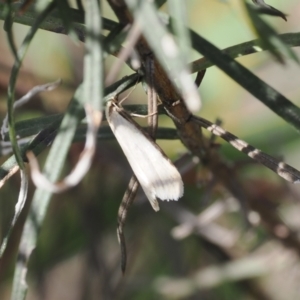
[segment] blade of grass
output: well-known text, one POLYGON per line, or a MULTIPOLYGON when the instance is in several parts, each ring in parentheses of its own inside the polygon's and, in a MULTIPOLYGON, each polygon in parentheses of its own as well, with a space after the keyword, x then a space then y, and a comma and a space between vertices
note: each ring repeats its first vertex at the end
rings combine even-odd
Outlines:
POLYGON ((191 77, 187 66, 181 58, 180 52, 174 39, 166 27, 161 21, 155 4, 149 1, 125 0, 126 3, 131 10, 135 18, 140 24, 144 35, 153 51, 171 80, 181 93, 188 106, 191 104, 189 108, 193 109, 195 101, 196 102, 200 103, 199 94, 191 77))
MULTIPOLYGON (((24 299, 27 292, 27 286, 25 277, 27 270, 27 264, 32 250, 36 245, 37 235, 40 227, 44 219, 52 193, 39 188, 34 193, 31 212, 26 221, 23 232, 20 244, 19 252, 13 286, 12 299, 24 299), (20 268, 23 269, 21 273, 19 272, 20 268)), ((83 118, 82 111, 82 105, 80 105, 82 94, 82 84, 77 90, 62 121, 60 128, 51 148, 44 167, 44 172, 50 181, 54 182, 58 180, 60 174, 64 164, 67 154, 75 133, 76 128, 79 122, 83 118)))
MULTIPOLYGON (((259 52, 268 50, 263 44, 262 46, 258 38, 254 40, 250 41, 239 44, 223 49, 222 52, 228 55, 232 58, 236 58, 259 52)), ((300 33, 287 33, 285 34, 281 34, 279 35, 284 44, 285 44, 289 47, 300 47, 300 33)), ((215 64, 207 58, 204 57, 197 60, 192 63, 192 73, 197 72, 203 70, 212 66, 215 64)))
POLYGON ((15 13, 13 10, 11 0, 7 1, 7 13, 4 24, 4 29, 7 33, 8 44, 9 44, 10 49, 14 56, 15 60, 18 60, 18 57, 17 48, 14 41, 14 37, 12 29, 13 23, 13 18, 15 13))
MULTIPOLYGON (((38 132, 44 129, 50 125, 55 121, 61 121, 63 117, 63 114, 56 114, 54 115, 46 116, 34 118, 17 122, 16 125, 16 133, 18 137, 23 138, 32 136, 38 134, 38 132)), ((123 106, 126 111, 140 115, 147 115, 147 105, 125 105, 123 106)), ((160 106, 158 109, 158 115, 166 114, 164 108, 160 106)), ((9 141, 8 134, 4 134, 4 141, 9 141)), ((105 120, 105 116, 103 116, 103 120, 105 120)), ((101 133, 102 128, 101 126, 100 131, 101 133)))
POLYGON ((251 22, 253 31, 257 34, 260 39, 261 43, 279 62, 284 63, 284 58, 283 54, 292 59, 299 64, 299 60, 297 56, 292 49, 289 48, 282 40, 275 30, 264 21, 253 8, 253 7, 244 1, 244 6, 247 12, 251 22))
POLYGON ((67 1, 65 0, 55 0, 59 12, 61 16, 62 21, 63 21, 64 28, 67 34, 69 35, 72 40, 76 42, 78 38, 74 28, 73 23, 72 15, 70 7, 67 1))
POLYGON ((158 8, 159 8, 166 3, 167 0, 155 0, 155 3, 158 8))
POLYGON ((21 155, 19 147, 17 142, 15 130, 15 122, 14 118, 13 109, 15 93, 15 87, 20 68, 23 60, 27 51, 28 47, 40 25, 48 14, 52 11, 54 7, 54 3, 50 3, 47 7, 44 12, 41 13, 36 20, 34 25, 30 29, 23 42, 18 52, 18 57, 15 61, 14 65, 11 72, 10 80, 9 80, 7 104, 8 115, 9 131, 10 140, 12 144, 13 151, 16 157, 18 163, 21 169, 25 167, 21 155))
MULTIPOLYGON (((36 11, 33 6, 29 7, 23 14, 17 14, 23 4, 19 3, 12 3, 12 11, 14 14, 14 22, 25 25, 32 26, 37 18, 40 14, 40 12, 36 11)), ((64 31, 64 23, 59 12, 55 9, 42 23, 39 28, 49 31, 62 34, 66 34, 66 31, 64 31)), ((82 36, 82 40, 84 40, 85 31, 84 14, 82 11, 70 8, 69 11, 71 18, 73 22, 74 29, 82 36)), ((110 19, 104 18, 102 20, 103 24, 103 28, 110 31, 120 24, 110 19)), ((7 16, 7 4, 0 3, 0 19, 5 20, 7 16)))
POLYGON ((76 0, 76 2, 78 10, 83 12, 84 10, 84 8, 81 0, 76 0))
POLYGON ((86 8, 85 15, 87 31, 86 34, 86 41, 85 46, 86 52, 84 60, 84 98, 83 96, 84 103, 90 103, 91 107, 95 110, 101 112, 103 108, 103 59, 102 38, 101 34, 102 30, 102 23, 100 9, 100 3, 96 0, 90 0, 86 2, 86 8))
POLYGON ((277 16, 280 17, 286 21, 287 21, 286 14, 285 14, 279 10, 265 3, 264 0, 252 0, 252 2, 256 4, 258 7, 257 12, 273 16, 277 16))
POLYGON ((193 31, 191 29, 192 42, 194 49, 211 61, 235 81, 268 107, 287 122, 293 126, 299 131, 300 129, 300 109, 289 100, 273 88, 259 78, 253 73, 216 47, 208 41, 193 31))
POLYGON ((10 236, 12 230, 23 208, 27 198, 28 190, 28 176, 25 170, 21 170, 20 172, 21 178, 21 186, 19 192, 18 200, 15 206, 15 209, 13 219, 11 222, 9 229, 7 233, 4 237, 2 243, 1 245, 0 243, 0 258, 1 258, 6 248, 8 240, 10 236))
POLYGON ((186 65, 189 61, 191 46, 191 42, 189 30, 187 26, 188 21, 187 20, 187 16, 186 7, 187 3, 183 1, 179 0, 168 0, 168 9, 170 13, 170 17, 178 21, 171 24, 173 31, 173 32, 177 39, 178 43, 179 50, 181 57, 181 58, 186 65))

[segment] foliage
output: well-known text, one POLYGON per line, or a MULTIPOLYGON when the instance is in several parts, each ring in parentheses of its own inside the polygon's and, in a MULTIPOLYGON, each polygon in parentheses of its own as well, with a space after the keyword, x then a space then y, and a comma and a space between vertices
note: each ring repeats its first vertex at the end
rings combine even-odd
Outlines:
MULTIPOLYGON (((279 156, 280 139, 288 144, 293 127, 300 132, 300 108, 265 80, 241 63, 238 58, 265 51, 273 64, 292 64, 299 69, 299 58, 293 48, 300 45, 300 33, 279 34, 268 22, 271 17, 289 22, 289 16, 264 1, 240 1, 238 13, 245 13, 246 18, 240 20, 257 36, 254 40, 234 45, 222 50, 210 40, 189 27, 188 1, 174 0, 163 1, 107 0, 104 4, 97 0, 77 1, 74 7, 67 1, 0 1, 0 14, 10 53, 14 61, 5 75, 10 79, 4 84, 7 116, 3 115, 1 150, 3 159, 0 170, 1 212, 0 276, 3 298, 13 277, 11 299, 32 299, 36 292, 41 299, 49 294, 56 299, 63 289, 50 284, 61 273, 66 284, 67 298, 100 299, 151 299, 159 297, 170 299, 243 299, 250 295, 253 299, 282 299, 271 293, 272 289, 276 290, 276 278, 271 284, 267 282, 272 276, 286 274, 291 277, 295 265, 299 268, 300 245, 295 224, 286 221, 283 215, 292 216, 291 207, 300 208, 291 200, 299 194, 282 181, 300 182, 300 173, 296 168, 255 148, 220 127, 220 122, 209 122, 203 112, 211 105, 203 98, 201 103, 197 85, 203 86, 211 67, 216 67, 258 100, 286 124, 291 125, 283 136, 271 142, 260 136, 254 141, 279 156), (144 98, 148 98, 148 106, 141 104, 124 106, 128 112, 149 115, 152 138, 169 140, 176 145, 167 155, 178 155, 179 141, 185 146, 184 154, 174 162, 182 175, 185 186, 184 197, 177 202, 161 203, 161 212, 154 214, 141 192, 128 212, 127 207, 132 203, 136 191, 129 189, 131 196, 120 203, 132 172, 120 150, 106 140, 114 140, 114 136, 106 123, 104 114, 106 103, 126 91, 127 97, 136 86, 142 86, 144 98), (45 83, 51 75, 42 76, 32 74, 34 88, 21 89, 29 46, 33 46, 39 29, 63 36, 72 46, 71 55, 76 47, 84 47, 82 81, 45 83), (17 107, 46 92, 51 98, 56 89, 68 107, 60 109, 40 107, 36 104, 26 104, 39 113, 19 122, 17 107), (237 153, 227 146, 219 147, 221 139, 275 173, 264 171, 257 165, 242 161, 237 153), (157 126, 153 112, 156 94, 160 102, 158 113, 165 124, 171 119, 174 127, 157 126), (23 24, 29 28, 20 46, 17 46, 15 24, 23 24), (36 155, 45 160, 42 175, 36 161, 36 155), (121 246, 121 256, 115 233, 116 220, 118 220, 118 235, 121 246), (116 17, 117 21, 103 8, 107 3, 116 17), (28 164, 36 187, 29 180, 28 164), (193 49, 198 59, 190 62, 193 49), (111 56, 118 58, 107 68, 111 56), (213 135, 209 137, 201 129, 207 129, 213 135), (195 83, 190 73, 197 73, 195 83), (120 78, 121 71, 126 73, 126 77, 120 78), (20 172, 21 180, 13 177, 20 172), (13 190, 18 186, 18 196, 13 190), (257 282, 264 276, 265 281, 257 282)), ((293 286, 283 299, 295 299, 297 286, 293 286)), ((38 53, 44 58, 44 45, 40 44, 38 53)), ((218 113, 221 119, 227 119, 221 109, 218 113)), ((205 10, 206 5, 189 3, 205 10)), ((271 127, 265 121, 262 130, 271 127)), ((217 6, 226 5, 215 0, 217 6)), ((218 106, 227 99, 219 99, 218 106)), ((251 116, 255 127, 255 116, 251 116)))

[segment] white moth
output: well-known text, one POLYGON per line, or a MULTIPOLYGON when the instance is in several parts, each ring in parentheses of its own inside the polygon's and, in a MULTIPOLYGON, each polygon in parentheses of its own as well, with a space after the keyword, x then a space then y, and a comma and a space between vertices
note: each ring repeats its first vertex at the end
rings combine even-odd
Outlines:
POLYGON ((115 100, 109 100, 106 107, 106 118, 132 169, 146 195, 155 211, 159 211, 159 205, 156 199, 165 200, 178 200, 183 194, 183 184, 181 176, 176 168, 170 160, 166 156, 155 142, 151 138, 118 104, 115 100))

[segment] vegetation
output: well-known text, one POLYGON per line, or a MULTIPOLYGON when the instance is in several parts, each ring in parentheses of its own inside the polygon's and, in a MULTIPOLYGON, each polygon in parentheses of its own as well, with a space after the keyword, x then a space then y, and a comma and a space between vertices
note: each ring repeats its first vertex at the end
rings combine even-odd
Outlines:
MULTIPOLYGON (((277 8, 278 1, 204 1, 158 0, 154 1, 122 0, 28 1, 0 1, 0 17, 4 25, 1 33, 0 84, 2 127, 0 182, 0 299, 9 299, 197 299, 297 299, 300 255, 299 226, 299 190, 294 185, 300 182, 298 156, 300 121, 299 90, 288 85, 298 78, 300 61, 294 47, 300 46, 300 34, 287 25, 293 17, 297 18, 296 1, 286 1, 288 15, 277 8), (109 100, 122 101, 122 113, 131 123, 135 113, 148 116, 137 121, 161 147, 181 173, 184 184, 184 196, 178 201, 159 201, 160 211, 154 213, 136 179, 106 120, 105 107, 109 100), (232 43, 233 37, 239 29, 230 22, 238 17, 239 25, 252 34, 255 39, 232 43), (193 13, 207 19, 209 26, 198 28, 193 19, 193 13), (221 10, 228 11, 226 26, 221 25, 221 10), (266 76, 260 72, 264 67, 269 70, 266 76), (235 135, 252 142, 253 147, 235 135), (238 102, 229 102, 234 96, 238 102)), ((146 152, 137 136, 133 134, 131 140, 125 140, 146 152)))

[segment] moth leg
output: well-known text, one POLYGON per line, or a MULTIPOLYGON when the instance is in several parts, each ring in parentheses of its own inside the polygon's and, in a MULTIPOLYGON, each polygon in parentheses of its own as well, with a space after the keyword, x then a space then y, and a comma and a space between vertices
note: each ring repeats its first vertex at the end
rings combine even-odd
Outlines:
POLYGON ((157 112, 153 112, 153 113, 145 115, 136 114, 134 113, 130 113, 130 116, 134 117, 147 118, 151 117, 152 116, 157 115, 157 112))

